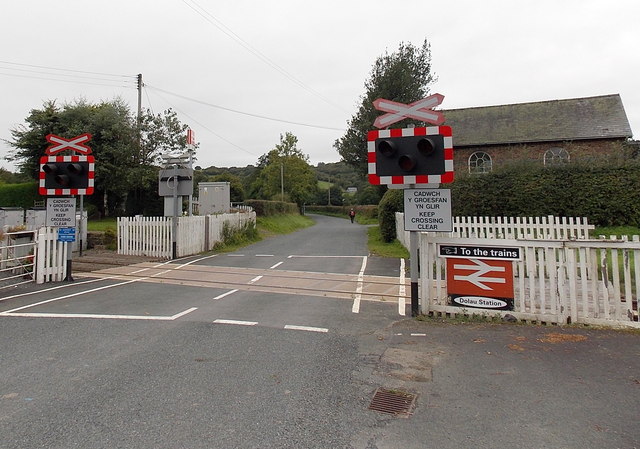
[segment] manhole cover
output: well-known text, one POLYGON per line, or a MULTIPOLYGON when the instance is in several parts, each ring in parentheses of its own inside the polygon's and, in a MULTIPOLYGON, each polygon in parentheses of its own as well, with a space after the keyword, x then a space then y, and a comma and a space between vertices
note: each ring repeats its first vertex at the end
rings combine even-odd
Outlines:
POLYGON ((403 417, 408 417, 411 413, 415 400, 416 396, 412 394, 403 391, 378 388, 375 393, 369 407, 370 411, 371 410, 403 417))

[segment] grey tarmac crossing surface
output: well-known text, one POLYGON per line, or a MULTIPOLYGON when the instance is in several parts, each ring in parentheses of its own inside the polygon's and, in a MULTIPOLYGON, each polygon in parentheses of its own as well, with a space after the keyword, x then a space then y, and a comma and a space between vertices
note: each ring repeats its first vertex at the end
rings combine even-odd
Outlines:
POLYGON ((366 228, 343 219, 316 216, 317 226, 286 236, 267 240, 230 254, 191 257, 149 268, 150 263, 128 268, 127 275, 108 273, 79 277, 71 284, 27 286, 0 295, 0 448, 366 448, 640 448, 640 334, 587 328, 497 324, 457 324, 415 320, 399 314, 397 301, 362 301, 357 314, 352 311, 359 277, 385 275, 396 282, 400 271, 399 261, 367 257, 366 228), (288 285, 297 285, 295 269, 309 277, 349 276, 355 280, 350 297, 302 294, 288 285), (401 418, 367 409, 378 387, 416 394, 415 407, 409 417, 401 418), (280 279, 284 291, 269 291, 268 283, 280 279))

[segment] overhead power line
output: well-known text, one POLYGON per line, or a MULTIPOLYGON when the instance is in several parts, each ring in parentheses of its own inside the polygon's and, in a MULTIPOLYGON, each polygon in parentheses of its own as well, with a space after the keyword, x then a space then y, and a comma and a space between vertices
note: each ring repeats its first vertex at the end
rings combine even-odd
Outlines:
POLYGON ((18 63, 6 61, 0 61, 0 64, 5 64, 17 66, 36 68, 51 70, 62 71, 76 73, 90 74, 95 75, 108 76, 126 78, 132 78, 135 77, 130 75, 114 74, 99 72, 83 71, 71 69, 60 68, 45 66, 36 65, 30 64, 18 63))
POLYGON ((26 79, 35 79, 51 81, 55 81, 78 84, 96 85, 101 86, 130 88, 134 87, 134 77, 130 75, 119 75, 100 72, 93 72, 30 64, 19 63, 7 61, 0 61, 0 75, 26 79))
MULTIPOLYGON (((257 156, 255 153, 251 152, 229 140, 222 136, 194 118, 178 108, 173 105, 164 97, 160 94, 158 89, 154 89, 157 91, 154 93, 174 109, 202 128, 214 135, 223 141, 236 148, 244 152, 253 156, 257 156)), ((148 91, 147 87, 150 87, 145 83, 145 93, 148 99, 148 91)))
POLYGON ((345 129, 341 128, 322 126, 276 118, 242 111, 225 107, 189 97, 152 86, 148 84, 145 84, 146 87, 151 89, 189 101, 215 108, 235 113, 253 117, 273 121, 290 124, 314 128, 339 131, 345 131, 345 129))
POLYGON ((182 2, 212 25, 218 29, 223 33, 235 41, 246 50, 266 64, 297 85, 328 104, 344 112, 349 112, 344 110, 341 106, 335 103, 296 77, 253 46, 227 26, 212 14, 194 0, 182 0, 182 2))
POLYGON ((27 75, 23 74, 8 73, 0 72, 0 75, 20 78, 41 80, 63 82, 67 83, 80 84, 101 86, 112 87, 133 88, 136 87, 132 85, 118 84, 112 84, 100 83, 84 81, 76 79, 61 79, 49 77, 27 75))

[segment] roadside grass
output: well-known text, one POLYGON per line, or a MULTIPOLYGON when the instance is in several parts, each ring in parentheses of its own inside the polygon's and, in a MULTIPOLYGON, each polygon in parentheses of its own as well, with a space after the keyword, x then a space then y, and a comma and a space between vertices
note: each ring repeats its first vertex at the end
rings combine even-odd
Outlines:
POLYGON ((114 217, 108 217, 106 218, 98 219, 94 219, 88 220, 87 225, 87 230, 97 232, 104 232, 110 229, 115 233, 117 230, 117 219, 114 217))
POLYGON ((617 226, 613 227, 598 227, 594 230, 592 234, 595 238, 599 238, 599 236, 603 236, 608 237, 612 235, 619 237, 623 236, 627 236, 640 235, 640 228, 631 226, 617 226))
POLYGON ((273 236, 287 234, 313 225, 314 221, 308 217, 297 215, 282 214, 278 215, 262 217, 257 217, 256 222, 256 227, 248 226, 244 229, 238 232, 223 232, 224 236, 224 241, 216 244, 213 252, 220 253, 232 252, 254 243, 273 236))
POLYGON ((281 235, 286 234, 312 226, 315 223, 313 219, 307 216, 297 215, 273 215, 275 216, 258 217, 256 218, 259 237, 264 238, 275 235, 281 235))
POLYGON ((409 253, 407 249, 403 247, 397 239, 390 243, 387 243, 382 240, 381 234, 378 226, 371 226, 368 230, 368 248, 370 253, 378 256, 385 257, 402 258, 409 259, 409 253))

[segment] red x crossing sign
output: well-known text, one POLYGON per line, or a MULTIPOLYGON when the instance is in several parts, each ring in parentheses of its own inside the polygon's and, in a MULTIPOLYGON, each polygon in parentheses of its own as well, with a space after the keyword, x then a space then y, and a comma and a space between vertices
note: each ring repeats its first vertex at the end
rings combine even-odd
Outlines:
POLYGON ((69 150, 87 155, 92 153, 91 148, 83 144, 91 139, 92 135, 88 133, 84 133, 71 139, 67 139, 53 134, 48 134, 45 139, 52 145, 45 150, 45 154, 52 156, 65 150, 69 150))
POLYGON ((429 96, 425 98, 409 104, 405 104, 380 98, 373 101, 375 109, 389 113, 377 117, 373 125, 378 128, 385 128, 393 124, 406 118, 412 118, 436 125, 441 125, 444 121, 444 117, 442 113, 430 109, 442 103, 444 96, 438 93, 429 96))

